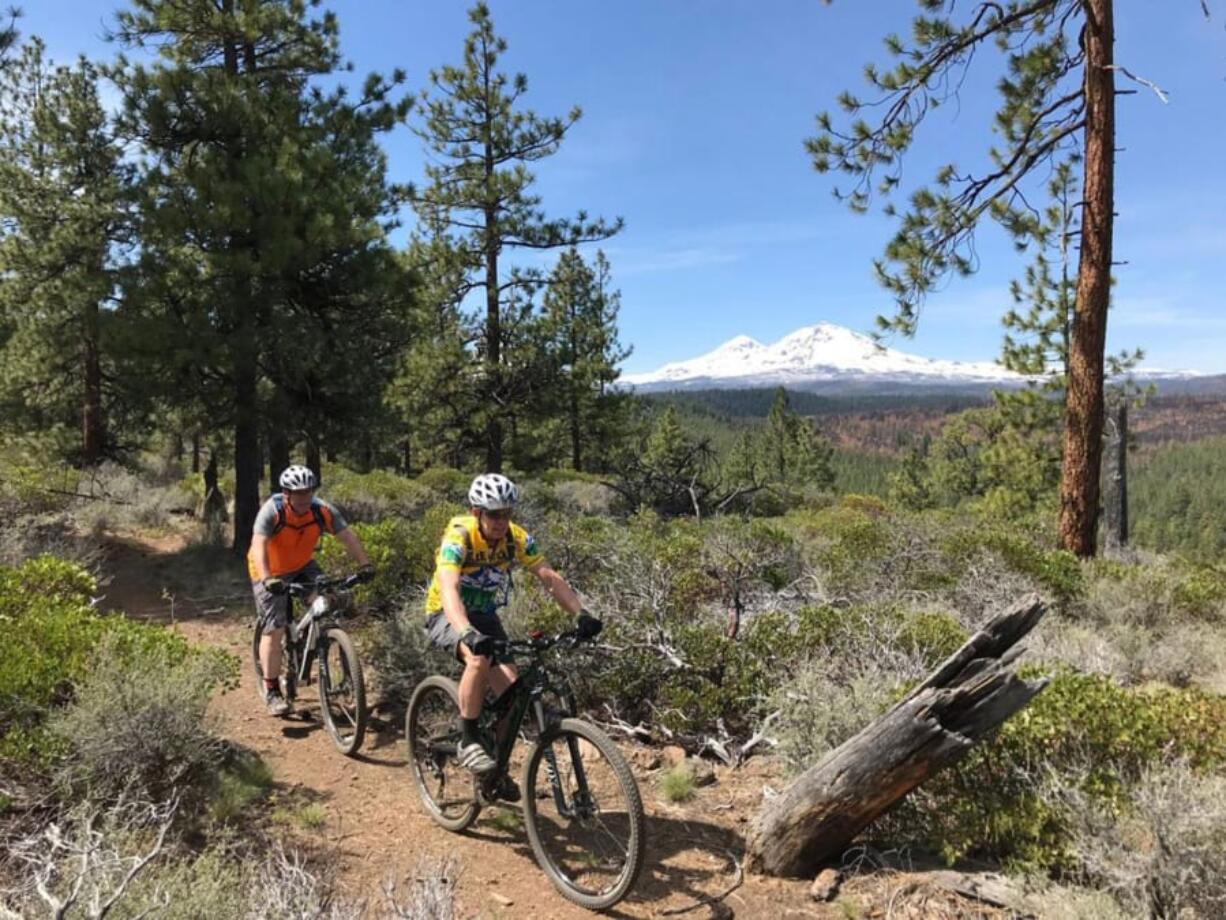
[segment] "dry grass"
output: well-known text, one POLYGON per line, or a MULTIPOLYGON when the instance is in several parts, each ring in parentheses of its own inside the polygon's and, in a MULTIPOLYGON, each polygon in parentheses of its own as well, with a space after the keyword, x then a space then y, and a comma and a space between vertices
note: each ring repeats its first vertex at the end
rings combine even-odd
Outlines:
POLYGON ((1083 793, 1080 783, 1065 776, 1048 780, 1049 793, 1058 796, 1073 824, 1074 849, 1081 861, 1086 878, 1096 888, 1110 893, 1128 915, 1139 916, 1208 918, 1226 916, 1226 778, 1200 775, 1179 762, 1150 769, 1129 791, 1129 800, 1123 809, 1113 810, 1083 793))

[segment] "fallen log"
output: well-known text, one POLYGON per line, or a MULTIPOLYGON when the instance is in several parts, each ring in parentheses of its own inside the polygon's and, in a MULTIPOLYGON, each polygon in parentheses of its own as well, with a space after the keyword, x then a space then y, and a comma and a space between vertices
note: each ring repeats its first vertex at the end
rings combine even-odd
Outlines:
POLYGON ((812 877, 820 863, 838 858, 864 828, 928 777, 961 758, 972 746, 1023 707, 1046 685, 1047 679, 1029 681, 1018 678, 1009 668, 1023 650, 1015 644, 1032 629, 1047 609, 1038 596, 1032 594, 988 623, 895 706, 801 775, 789 788, 763 806, 750 833, 746 861, 750 871, 779 876, 812 877))

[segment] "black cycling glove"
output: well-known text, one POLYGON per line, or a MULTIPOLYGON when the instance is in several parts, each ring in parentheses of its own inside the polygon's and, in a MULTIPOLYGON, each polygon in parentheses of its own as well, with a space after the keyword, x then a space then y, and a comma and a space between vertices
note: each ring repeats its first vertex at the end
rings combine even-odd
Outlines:
POLYGON ((265 590, 272 595, 283 595, 289 592, 289 584, 280 578, 271 576, 264 579, 262 583, 265 590))
POLYGON ((602 621, 585 610, 581 610, 578 616, 576 633, 580 639, 592 639, 599 635, 603 626, 602 621))
POLYGON ((470 626, 461 636, 460 640, 473 654, 484 657, 490 657, 494 650, 494 638, 483 633, 470 626))

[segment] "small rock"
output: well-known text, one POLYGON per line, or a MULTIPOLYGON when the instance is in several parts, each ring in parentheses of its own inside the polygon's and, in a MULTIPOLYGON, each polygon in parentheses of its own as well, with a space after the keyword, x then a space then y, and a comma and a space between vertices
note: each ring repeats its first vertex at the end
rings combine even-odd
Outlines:
POLYGON ((663 760, 671 766, 679 764, 685 761, 686 755, 685 749, 678 745, 668 745, 663 748, 662 752, 663 760))
POLYGON ((514 903, 513 899, 504 896, 495 892, 490 895, 492 899, 504 907, 511 907, 514 903))
POLYGON ((832 868, 826 868, 817 875, 810 889, 810 895, 813 900, 824 902, 832 900, 837 893, 842 880, 842 875, 839 870, 832 868))
POLYGON ((713 767, 709 764, 703 761, 695 759, 690 761, 689 763, 696 787, 704 787, 715 784, 717 779, 713 767))
POLYGON ((635 766, 642 770, 647 771, 658 769, 661 764, 661 757, 658 751, 651 748, 636 748, 631 755, 631 759, 635 766))

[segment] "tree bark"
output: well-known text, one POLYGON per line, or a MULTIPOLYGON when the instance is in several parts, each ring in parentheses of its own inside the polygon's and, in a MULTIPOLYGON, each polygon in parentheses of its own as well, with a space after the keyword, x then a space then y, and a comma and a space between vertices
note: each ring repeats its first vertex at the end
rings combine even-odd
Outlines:
POLYGON ((96 466, 102 459, 105 443, 105 431, 102 401, 102 382, 100 352, 99 308, 95 302, 86 306, 84 319, 83 370, 84 383, 82 464, 87 467, 96 466))
POLYGON ((280 491, 279 476, 290 464, 290 451, 288 439, 283 428, 279 424, 273 423, 268 426, 269 488, 270 494, 280 491))
POLYGON ((747 851, 746 868, 771 875, 812 876, 820 862, 838 857, 865 827, 927 778, 959 759, 976 743, 1029 702, 1048 682, 1021 680, 1008 669, 1023 649, 1013 647, 1042 618, 1046 607, 1034 594, 995 618, 894 707, 799 777, 786 791, 762 808, 751 831, 747 851))
POLYGON ((1084 32, 1085 57, 1084 81, 1086 113, 1081 247, 1069 364, 1061 488, 1060 545, 1084 558, 1095 554, 1102 444, 1104 355, 1112 259, 1114 193, 1115 91, 1113 64, 1113 0, 1084 0, 1086 20, 1084 32))
POLYGON ((250 545, 254 523, 259 509, 259 487, 262 469, 258 438, 257 377, 254 331, 247 322, 238 331, 239 340, 235 346, 235 500, 233 552, 244 557, 250 545))
POLYGON ((486 218, 487 226, 485 247, 487 308, 486 323, 486 383, 489 393, 488 406, 489 412, 486 431, 487 448, 485 472, 501 472, 503 459, 503 431, 501 418, 498 410, 501 393, 501 333, 497 262, 498 258, 497 243, 494 237, 496 216, 492 208, 487 208, 486 218))
POLYGON ((319 442, 316 436, 308 432, 306 436, 305 456, 306 464, 316 475, 322 483, 323 478, 322 467, 322 460, 319 442))

